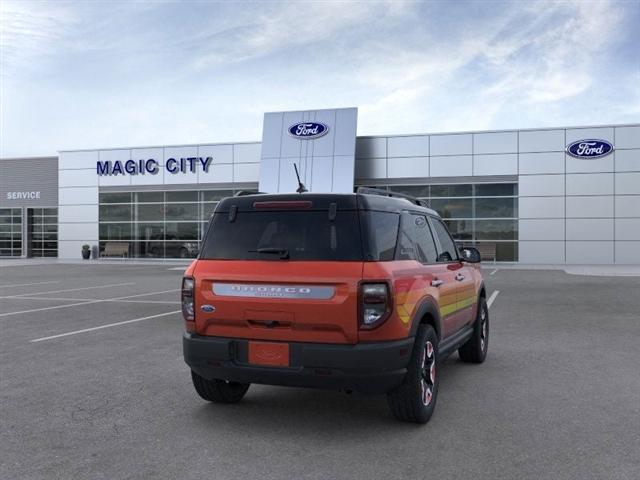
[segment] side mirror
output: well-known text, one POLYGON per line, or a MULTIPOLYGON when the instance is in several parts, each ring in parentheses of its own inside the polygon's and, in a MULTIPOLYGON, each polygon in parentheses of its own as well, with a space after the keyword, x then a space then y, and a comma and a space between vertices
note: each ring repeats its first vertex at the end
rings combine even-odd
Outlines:
POLYGON ((478 249, 474 247, 464 247, 460 249, 461 260, 468 263, 481 263, 481 255, 478 249))

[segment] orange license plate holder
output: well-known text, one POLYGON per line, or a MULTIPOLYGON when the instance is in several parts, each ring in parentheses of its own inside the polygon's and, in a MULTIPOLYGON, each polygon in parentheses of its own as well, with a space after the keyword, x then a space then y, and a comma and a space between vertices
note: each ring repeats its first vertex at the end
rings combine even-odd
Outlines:
POLYGON ((255 341, 249 341, 248 354, 248 359, 249 363, 255 365, 270 366, 287 367, 290 365, 289 354, 289 344, 287 343, 259 342, 255 341))

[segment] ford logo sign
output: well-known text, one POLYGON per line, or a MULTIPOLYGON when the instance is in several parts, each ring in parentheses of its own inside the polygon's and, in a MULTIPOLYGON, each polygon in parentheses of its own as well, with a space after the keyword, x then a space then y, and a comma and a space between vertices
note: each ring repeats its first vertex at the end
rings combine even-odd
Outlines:
POLYGON ((302 122, 293 125, 289 127, 288 131, 291 136, 301 139, 312 139, 320 137, 328 133, 329 127, 323 123, 313 122, 302 122))
POLYGON ((611 153, 614 149, 613 145, 607 141, 596 139, 587 139, 574 142, 567 146, 566 152, 573 157, 585 159, 595 159, 603 157, 611 153))
POLYGON ((210 305, 202 305, 201 308, 202 311, 208 313, 213 312, 215 311, 215 307, 210 305))

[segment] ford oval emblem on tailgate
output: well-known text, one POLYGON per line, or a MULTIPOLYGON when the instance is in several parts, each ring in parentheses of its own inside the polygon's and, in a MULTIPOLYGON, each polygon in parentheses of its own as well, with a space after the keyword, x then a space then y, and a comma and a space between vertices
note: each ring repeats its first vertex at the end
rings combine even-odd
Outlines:
POLYGON ((215 311, 215 307, 211 305, 202 305, 201 308, 202 311, 205 312, 213 312, 215 311))

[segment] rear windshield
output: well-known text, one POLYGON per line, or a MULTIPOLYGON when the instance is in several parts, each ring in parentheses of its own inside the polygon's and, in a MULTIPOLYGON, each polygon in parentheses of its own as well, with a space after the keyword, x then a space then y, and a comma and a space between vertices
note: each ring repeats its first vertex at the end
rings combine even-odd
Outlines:
POLYGON ((229 213, 215 213, 206 236, 200 258, 205 259, 244 260, 278 260, 283 259, 298 260, 357 261, 363 260, 363 250, 360 231, 360 224, 357 211, 338 211, 334 219, 330 221, 328 211, 260 211, 238 212, 234 221, 229 221, 229 213))

